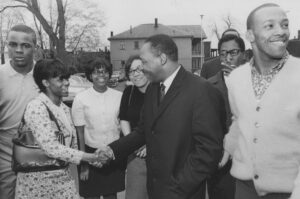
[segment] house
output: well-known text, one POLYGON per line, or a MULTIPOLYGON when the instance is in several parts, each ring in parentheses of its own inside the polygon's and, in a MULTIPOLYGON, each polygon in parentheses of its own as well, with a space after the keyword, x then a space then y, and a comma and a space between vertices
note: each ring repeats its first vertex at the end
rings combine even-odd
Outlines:
MULTIPOLYGON (((201 52, 201 40, 206 39, 206 35, 204 31, 200 25, 167 25, 159 24, 156 17, 154 24, 143 24, 139 25, 119 34, 115 35, 111 31, 111 37, 107 39, 110 41, 111 62, 115 70, 119 70, 124 67, 125 63, 129 56, 139 53, 139 50, 147 38, 153 35, 158 34, 165 34, 171 36, 174 40, 178 47, 178 53, 179 63, 183 65, 188 71, 194 71, 200 68, 201 52)), ((204 42, 204 57, 210 57, 210 42, 204 42)))
POLYGON ((300 30, 298 30, 298 38, 293 39, 289 41, 287 48, 288 52, 292 55, 296 57, 300 57, 300 30))

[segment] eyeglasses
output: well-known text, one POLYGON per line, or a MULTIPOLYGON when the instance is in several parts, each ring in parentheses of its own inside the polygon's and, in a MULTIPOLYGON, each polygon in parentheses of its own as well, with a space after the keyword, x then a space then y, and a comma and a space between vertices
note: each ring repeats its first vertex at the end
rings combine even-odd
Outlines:
POLYGON ((227 50, 223 50, 220 52, 220 56, 223 57, 227 57, 228 53, 229 54, 232 56, 236 56, 240 53, 240 49, 231 49, 233 50, 225 51, 227 50))
POLYGON ((95 69, 92 73, 92 75, 95 75, 100 76, 100 75, 104 76, 108 74, 108 73, 109 72, 104 69, 95 69))
POLYGON ((141 74, 142 73, 143 67, 140 65, 138 65, 136 69, 130 70, 129 71, 129 76, 133 76, 135 73, 141 74))

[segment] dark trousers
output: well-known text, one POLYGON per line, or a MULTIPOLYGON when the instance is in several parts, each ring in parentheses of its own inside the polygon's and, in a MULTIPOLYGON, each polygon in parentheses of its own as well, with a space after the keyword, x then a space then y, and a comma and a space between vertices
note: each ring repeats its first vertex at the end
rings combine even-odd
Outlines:
POLYGON ((244 181, 238 180, 237 178, 236 183, 236 188, 235 199, 287 199, 289 198, 291 194, 289 193, 271 193, 264 196, 258 196, 258 195, 255 189, 254 184, 252 180, 244 181))
POLYGON ((234 198, 235 190, 235 179, 230 175, 231 161, 227 161, 229 162, 222 168, 216 171, 207 182, 207 184, 209 199, 232 199, 234 198))

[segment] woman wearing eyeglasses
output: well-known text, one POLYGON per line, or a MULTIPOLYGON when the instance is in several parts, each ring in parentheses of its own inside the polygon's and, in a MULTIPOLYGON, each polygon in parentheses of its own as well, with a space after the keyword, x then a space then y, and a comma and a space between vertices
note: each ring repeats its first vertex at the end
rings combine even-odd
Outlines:
MULTIPOLYGON (((94 86, 80 93, 75 97, 72 108, 72 114, 74 122, 80 142, 80 149, 87 152, 93 152, 98 148, 106 145, 120 138, 120 129, 118 116, 122 93, 113 89, 107 87, 107 83, 112 73, 112 67, 106 60, 98 58, 87 65, 86 72, 87 79, 93 83, 94 86)), ((125 187, 125 171, 126 163, 117 163, 112 161, 110 164, 106 165, 101 168, 97 168, 91 165, 83 164, 80 167, 80 178, 79 191, 81 196, 85 198, 98 198, 102 195, 104 199, 117 199, 117 192, 123 191, 125 187)))
MULTIPOLYGON (((125 72, 126 76, 134 85, 126 87, 123 93, 120 109, 120 119, 122 132, 126 135, 130 133, 138 124, 140 116, 140 112, 144 101, 144 95, 149 82, 145 76, 142 71, 142 62, 139 56, 135 55, 130 57, 127 61, 125 65, 125 72)), ((128 158, 127 170, 126 179, 126 199, 147 199, 148 197, 146 187, 146 164, 145 162, 146 150, 145 146, 144 146, 133 154, 128 158)))

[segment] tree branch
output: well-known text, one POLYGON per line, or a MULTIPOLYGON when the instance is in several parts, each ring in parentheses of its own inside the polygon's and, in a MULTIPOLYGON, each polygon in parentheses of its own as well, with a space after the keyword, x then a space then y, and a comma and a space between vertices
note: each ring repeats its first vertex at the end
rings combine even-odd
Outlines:
POLYGON ((3 7, 0 11, 0 13, 4 12, 6 9, 11 8, 28 8, 26 6, 18 5, 14 6, 7 6, 3 7))
POLYGON ((86 28, 87 27, 85 27, 82 32, 78 37, 78 40, 75 46, 72 51, 73 52, 77 49, 79 42, 80 44, 81 39, 85 32, 86 28))
POLYGON ((22 3, 28 5, 29 5, 29 2, 24 0, 16 0, 14 1, 22 3))

